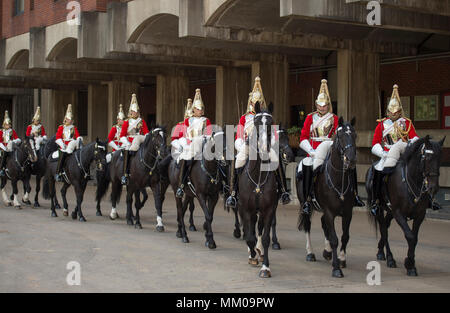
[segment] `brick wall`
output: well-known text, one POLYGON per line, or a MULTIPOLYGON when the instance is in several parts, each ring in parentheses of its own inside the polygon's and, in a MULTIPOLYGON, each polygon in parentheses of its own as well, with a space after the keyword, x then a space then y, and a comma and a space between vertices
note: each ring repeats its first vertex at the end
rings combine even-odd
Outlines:
MULTIPOLYGON (((10 38, 28 32, 31 27, 42 27, 59 23, 65 21, 67 16, 70 11, 66 9, 66 5, 71 0, 34 0, 34 9, 30 11, 30 0, 25 0, 25 6, 24 13, 13 17, 13 12, 14 0, 2 0, 0 9, 1 19, 0 32, 1 30, 1 38, 10 38)), ((107 3, 121 0, 77 0, 81 5, 81 11, 97 11, 106 12, 107 3)))

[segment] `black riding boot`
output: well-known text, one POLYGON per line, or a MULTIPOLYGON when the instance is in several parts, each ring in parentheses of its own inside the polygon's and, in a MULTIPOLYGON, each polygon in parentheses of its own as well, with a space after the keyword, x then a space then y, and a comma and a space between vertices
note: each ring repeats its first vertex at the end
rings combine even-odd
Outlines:
POLYGON ((358 207, 365 207, 365 204, 361 199, 358 194, 358 189, 357 174, 356 169, 357 168, 353 169, 351 174, 352 176, 352 180, 354 192, 355 200, 355 206, 358 207))
POLYGON ((230 195, 226 200, 226 206, 228 209, 232 209, 236 208, 237 203, 236 194, 237 186, 235 186, 236 184, 236 177, 237 175, 235 167, 235 159, 233 159, 231 165, 231 175, 229 183, 230 185, 230 190, 231 194, 230 195))
POLYGON ((121 179, 121 183, 122 185, 126 185, 128 184, 129 172, 129 159, 130 151, 124 150, 123 151, 123 175, 121 179))
POLYGON ((306 166, 304 164, 302 169, 303 175, 303 193, 304 201, 305 201, 303 205, 303 214, 309 215, 313 214, 312 213, 311 192, 313 183, 313 166, 306 166))
POLYGON ((62 182, 63 180, 63 173, 64 165, 67 153, 60 151, 59 152, 59 156, 56 171, 55 180, 59 182, 62 182))
POLYGON ((176 193, 176 197, 181 199, 184 195, 184 175, 186 164, 186 160, 182 159, 180 161, 180 167, 178 179, 178 186, 176 193))
POLYGON ((437 202, 430 196, 430 208, 431 206, 432 210, 436 210, 434 211, 442 209, 441 205, 437 202))
POLYGON ((380 192, 382 184, 383 175, 382 172, 378 171, 374 169, 373 180, 372 193, 372 197, 370 205, 370 211, 373 216, 376 216, 379 209, 379 203, 378 205, 379 200, 380 192))
POLYGON ((4 177, 6 174, 4 168, 5 167, 6 155, 7 154, 5 150, 4 152, 3 149, 0 153, 0 177, 4 177))
POLYGON ((284 172, 283 165, 280 163, 277 171, 275 177, 276 175, 277 182, 281 192, 281 200, 283 205, 286 205, 290 203, 291 199, 290 200, 290 195, 287 191, 287 189, 286 178, 284 172))

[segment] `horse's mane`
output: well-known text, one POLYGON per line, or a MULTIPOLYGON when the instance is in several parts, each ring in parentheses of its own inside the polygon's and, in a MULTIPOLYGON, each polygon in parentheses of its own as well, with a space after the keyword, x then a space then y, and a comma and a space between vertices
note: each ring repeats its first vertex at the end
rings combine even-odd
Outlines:
POLYGON ((419 139, 411 145, 407 146, 407 147, 404 152, 401 156, 401 160, 406 163, 407 162, 411 159, 412 156, 417 155, 417 151, 425 142, 429 141, 429 136, 427 136, 419 139))
MULTIPOLYGON (((166 126, 156 124, 150 131, 150 133, 154 131, 156 129, 160 128, 163 133, 166 134, 166 126)), ((152 136, 148 135, 147 135, 141 147, 147 147, 150 143, 152 140, 152 136)))

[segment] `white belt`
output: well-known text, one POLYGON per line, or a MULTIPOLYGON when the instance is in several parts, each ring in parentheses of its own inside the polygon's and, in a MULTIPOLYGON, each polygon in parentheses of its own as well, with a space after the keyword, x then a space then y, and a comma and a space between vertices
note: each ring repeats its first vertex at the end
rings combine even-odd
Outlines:
POLYGON ((312 137, 310 138, 312 141, 321 142, 328 141, 332 141, 332 139, 328 137, 312 137))

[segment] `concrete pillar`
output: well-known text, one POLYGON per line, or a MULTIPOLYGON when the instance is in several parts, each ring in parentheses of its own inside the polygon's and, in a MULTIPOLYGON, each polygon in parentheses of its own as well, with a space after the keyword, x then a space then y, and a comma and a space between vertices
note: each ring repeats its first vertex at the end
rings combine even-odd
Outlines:
POLYGON ((88 90, 88 142, 94 141, 97 137, 101 140, 106 140, 110 127, 108 127, 108 115, 104 113, 108 111, 108 85, 89 85, 88 90))
POLYGON ((215 124, 222 126, 226 124, 235 125, 239 122, 240 115, 244 114, 247 106, 248 95, 251 90, 251 72, 250 68, 227 67, 219 66, 216 70, 216 113, 215 124))
POLYGON ((17 133, 18 136, 22 138, 25 136, 27 126, 29 125, 34 114, 33 109, 33 101, 34 103, 33 95, 30 90, 30 94, 21 94, 13 96, 13 111, 11 116, 13 127, 17 133))
POLYGON ((39 89, 35 89, 34 94, 34 110, 39 104, 41 107, 41 122, 45 129, 48 137, 49 138, 56 133, 56 126, 54 122, 54 118, 53 113, 54 115, 53 103, 51 100, 51 95, 52 91, 48 89, 41 89, 39 92, 39 89))
POLYGON ((108 83, 108 93, 107 126, 108 131, 116 122, 116 117, 119 109, 119 105, 122 104, 126 115, 128 114, 128 111, 131 100, 132 93, 138 93, 139 85, 137 82, 113 81, 108 83))
POLYGON ((276 59, 275 57, 273 61, 261 61, 252 63, 252 89, 255 76, 259 76, 261 79, 261 83, 265 99, 268 106, 271 101, 274 105, 274 110, 273 115, 275 124, 289 125, 289 118, 288 89, 288 84, 289 66, 286 58, 282 58, 276 59))
POLYGON ((52 112, 50 113, 51 117, 49 119, 50 122, 48 126, 49 130, 53 128, 53 132, 49 132, 50 137, 56 133, 57 126, 61 125, 64 119, 68 104, 72 104, 72 108, 75 121, 75 125, 77 125, 77 90, 51 90, 50 103, 49 107, 51 108, 52 112))
POLYGON ((379 118, 379 77, 380 59, 378 54, 367 52, 359 52, 348 50, 339 50, 338 53, 338 112, 339 116, 343 116, 346 120, 350 120, 352 117, 356 117, 356 130, 374 130, 376 125, 376 119, 379 118))
POLYGON ((156 119, 157 123, 166 126, 169 134, 174 126, 183 119, 185 107, 187 102, 187 98, 192 97, 189 93, 189 80, 187 76, 183 75, 157 75, 157 88, 156 111, 156 119))

